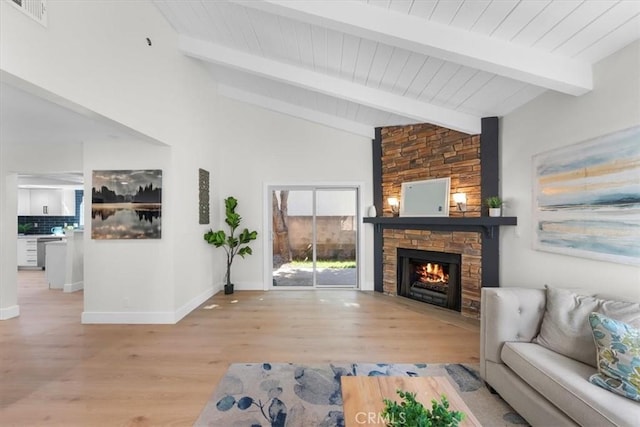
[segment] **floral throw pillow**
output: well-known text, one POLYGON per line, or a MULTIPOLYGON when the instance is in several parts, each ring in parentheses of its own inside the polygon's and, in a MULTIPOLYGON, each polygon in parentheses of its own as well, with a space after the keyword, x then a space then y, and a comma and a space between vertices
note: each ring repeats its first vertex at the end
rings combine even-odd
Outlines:
POLYGON ((590 382, 613 392, 640 402, 640 330, 635 329, 624 323, 598 313, 590 313, 589 320, 597 350, 597 365, 599 373, 593 375, 589 378, 590 382))

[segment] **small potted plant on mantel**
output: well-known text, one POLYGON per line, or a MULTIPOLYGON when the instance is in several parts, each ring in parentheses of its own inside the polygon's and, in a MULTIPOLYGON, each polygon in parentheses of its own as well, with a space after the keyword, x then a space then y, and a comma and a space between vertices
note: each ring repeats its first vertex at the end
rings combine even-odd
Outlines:
POLYGON ((229 228, 229 234, 227 235, 224 230, 219 230, 214 232, 211 228, 203 237, 208 243, 217 247, 221 247, 225 250, 227 258, 226 261, 226 270, 224 290, 225 295, 234 293, 234 286, 231 282, 231 267, 235 256, 239 255, 244 258, 247 255, 252 255, 252 250, 248 245, 249 242, 257 238, 257 231, 249 231, 246 227, 236 238, 235 233, 240 224, 242 218, 235 210, 238 204, 237 200, 233 197, 229 197, 225 199, 225 210, 226 216, 225 221, 229 228))
POLYGON ((489 209, 489 217, 501 217, 501 210, 503 203, 502 199, 498 196, 492 196, 485 199, 485 204, 489 209))

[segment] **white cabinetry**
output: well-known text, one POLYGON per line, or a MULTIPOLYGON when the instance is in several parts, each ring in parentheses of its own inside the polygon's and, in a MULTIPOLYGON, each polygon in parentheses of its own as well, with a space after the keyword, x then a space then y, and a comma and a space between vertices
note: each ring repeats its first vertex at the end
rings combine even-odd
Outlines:
POLYGON ((62 190, 56 189, 31 189, 31 215, 61 215, 62 209, 62 190))
POLYGON ((42 216, 46 215, 59 216, 75 216, 75 190, 71 189, 18 189, 18 215, 42 216))
POLYGON ((18 215, 22 216, 26 216, 30 215, 31 211, 30 189, 22 189, 18 189, 18 215))
POLYGON ((61 210, 61 215, 66 216, 75 216, 76 210, 76 203, 75 190, 62 189, 61 210))
POLYGON ((18 267, 36 267, 38 259, 37 244, 37 238, 19 238, 17 242, 17 261, 18 267))

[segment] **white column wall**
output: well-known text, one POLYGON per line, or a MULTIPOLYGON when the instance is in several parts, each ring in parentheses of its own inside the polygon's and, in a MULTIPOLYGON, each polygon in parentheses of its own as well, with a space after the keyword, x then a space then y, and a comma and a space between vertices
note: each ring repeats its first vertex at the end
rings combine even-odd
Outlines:
POLYGON ((518 227, 503 227, 501 231, 501 283, 505 286, 526 286, 541 287, 546 284, 558 287, 577 287, 626 296, 640 297, 640 268, 631 266, 562 255, 533 250, 532 201, 532 185, 533 179, 532 156, 553 149, 582 141, 640 124, 640 42, 636 42, 596 64, 594 71, 594 90, 587 94, 577 97, 548 92, 501 119, 501 178, 502 194, 507 203, 506 214, 518 216, 518 227))
MULTIPOLYGON (((212 172, 212 192, 217 191, 220 138, 216 137, 219 124, 215 86, 206 70, 200 63, 181 54, 177 47, 177 35, 150 1, 114 2, 105 1, 77 2, 48 2, 49 27, 42 27, 5 2, 0 2, 0 69, 3 80, 31 88, 37 93, 49 94, 64 105, 87 116, 126 127, 146 141, 155 139, 160 145, 139 145, 137 137, 130 141, 84 141, 88 147, 82 160, 88 187, 92 168, 114 169, 162 167, 164 171, 163 238, 158 241, 141 243, 154 255, 136 260, 140 242, 112 242, 102 245, 86 240, 85 251, 85 320, 93 322, 122 322, 167 323, 175 322, 216 291, 213 279, 221 270, 201 236, 209 226, 198 225, 198 167, 212 172), (120 282, 117 286, 105 278, 113 277, 110 262, 121 264, 120 282), (154 288, 140 287, 143 280, 155 282, 154 288), (146 37, 151 38, 152 46, 148 46, 146 37)), ((12 199, 3 195, 3 208, 0 230, 7 230, 6 223, 13 224, 12 199)), ((15 278, 3 268, 1 287, 15 287, 15 278)), ((15 236, 3 235, 0 244, 3 253, 12 246, 15 236)), ((8 172, 2 171, 2 181, 6 181, 8 172)))

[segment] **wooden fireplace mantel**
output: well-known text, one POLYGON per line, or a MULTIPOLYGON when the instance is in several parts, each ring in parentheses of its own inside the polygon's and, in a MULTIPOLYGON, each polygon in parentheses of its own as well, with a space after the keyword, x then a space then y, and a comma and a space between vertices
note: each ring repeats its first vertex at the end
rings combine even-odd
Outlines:
POLYGON ((502 226, 513 226, 517 225, 517 217, 493 217, 484 216, 480 217, 365 217, 362 222, 374 224, 376 231, 381 231, 384 229, 407 229, 424 230, 447 231, 469 231, 484 232, 484 236, 491 239, 498 233, 495 233, 496 228, 502 226))

